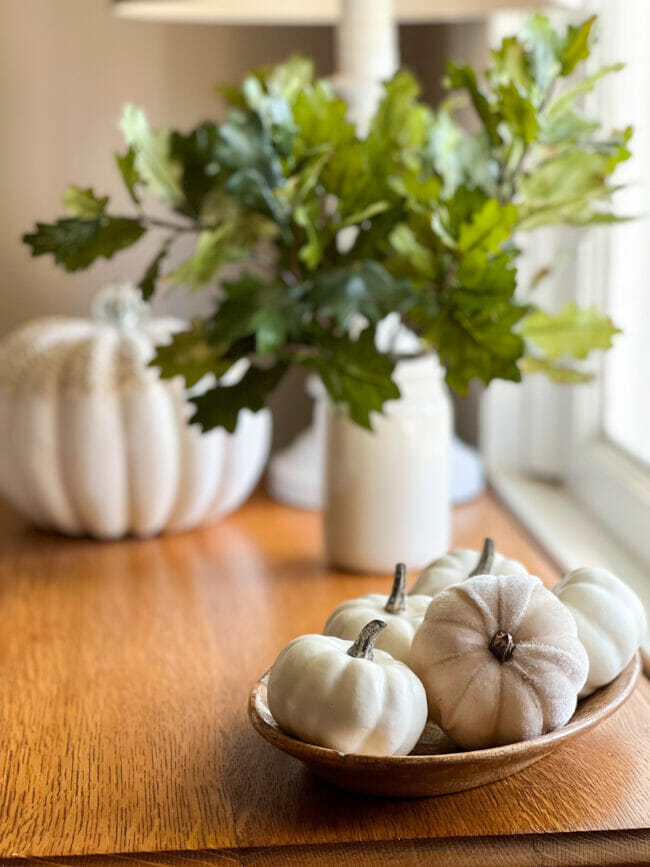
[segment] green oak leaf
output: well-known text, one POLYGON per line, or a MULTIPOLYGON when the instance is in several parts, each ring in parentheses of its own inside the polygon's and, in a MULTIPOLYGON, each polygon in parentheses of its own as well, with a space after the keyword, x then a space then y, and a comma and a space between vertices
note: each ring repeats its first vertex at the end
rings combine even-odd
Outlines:
POLYGON ((525 47, 515 36, 503 38, 500 47, 491 51, 491 62, 489 72, 490 82, 494 88, 512 83, 520 93, 530 94, 534 87, 534 83, 531 77, 525 47))
POLYGON ((238 246, 234 239, 236 227, 235 222, 226 222, 213 229, 205 229, 199 234, 193 254, 172 272, 168 277, 169 282, 176 285, 184 284, 193 289, 198 289, 210 282, 224 265, 245 255, 246 250, 238 246))
POLYGON ((225 282, 221 285, 225 295, 212 321, 210 333, 212 342, 225 347, 233 346, 243 339, 249 341, 259 355, 265 355, 281 347, 290 335, 297 331, 304 316, 310 312, 302 300, 305 290, 301 287, 290 288, 281 283, 265 284, 247 271, 239 280, 225 282))
POLYGON ((446 110, 439 110, 436 115, 430 130, 427 148, 427 154, 435 171, 443 181, 442 193, 448 199, 460 185, 475 187, 491 192, 495 189, 492 167, 493 159, 488 135, 483 131, 472 136, 462 128, 446 110))
POLYGON ((220 171, 218 152, 220 140, 218 125, 212 122, 204 122, 187 134, 183 134, 175 131, 170 134, 170 156, 182 166, 181 185, 185 204, 183 210, 188 216, 197 217, 201 216, 203 204, 214 188, 220 171))
POLYGON ((352 326, 360 314, 374 324, 393 311, 405 311, 412 299, 412 291, 408 282, 394 277, 376 261, 361 261, 347 267, 330 271, 317 272, 311 279, 311 288, 304 294, 304 301, 321 316, 331 318, 335 324, 346 330, 352 326))
POLYGON ((436 279, 439 269, 439 263, 433 250, 421 243, 412 227, 404 223, 399 223, 390 234, 390 241, 391 245, 401 259, 409 264, 417 276, 428 279, 436 279))
POLYGON ((312 86, 305 87, 297 94, 292 106, 293 117, 297 131, 293 144, 294 157, 299 160, 307 153, 315 151, 323 147, 325 142, 332 150, 355 140, 355 132, 354 125, 346 120, 347 104, 337 96, 326 82, 318 81, 312 86))
POLYGON ((542 357, 526 356, 519 360, 519 366, 523 374, 530 374, 541 373, 547 376, 551 380, 560 384, 582 384, 592 381, 594 377, 592 373, 580 370, 542 357))
POLYGON ((573 107, 577 99, 591 92, 599 81, 604 77, 613 73, 620 71, 625 68, 625 63, 617 63, 604 66, 588 77, 578 80, 564 90, 550 105, 545 113, 548 118, 552 120, 565 113, 573 107))
POLYGON ((228 115, 228 119, 219 126, 219 141, 216 148, 216 159, 226 167, 234 171, 241 170, 257 170, 271 187, 280 185, 284 179, 281 161, 273 146, 273 142, 257 116, 233 110, 228 115))
POLYGON ((613 336, 620 332, 608 317, 599 312, 595 307, 580 309, 572 302, 568 302, 557 314, 551 314, 541 310, 536 310, 528 315, 519 325, 519 333, 537 349, 552 361, 567 357, 583 359, 593 350, 605 350, 611 347, 613 336))
POLYGON ((614 190, 608 183, 609 176, 617 164, 629 158, 629 151, 626 145, 629 134, 626 130, 622 137, 612 143, 595 143, 595 147, 603 150, 588 149, 584 146, 567 149, 541 163, 522 178, 520 185, 523 202, 520 208, 519 228, 530 229, 542 225, 560 222, 582 225, 599 220, 598 212, 593 210, 598 201, 607 200, 614 190))
POLYGON ((136 205, 140 205, 140 199, 136 190, 137 185, 143 182, 135 166, 135 150, 130 146, 124 155, 115 153, 114 157, 124 183, 132 201, 136 205))
MULTIPOLYGON (((277 97, 281 97, 291 104, 302 91, 312 83, 314 76, 314 65, 312 60, 301 55, 292 55, 283 63, 258 67, 251 70, 243 83, 254 77, 269 95, 277 97)), ((248 105, 243 85, 229 84, 218 84, 214 89, 230 106, 244 110, 248 105)))
POLYGON ((251 365, 240 381, 233 385, 217 385, 204 393, 190 398, 196 409, 190 419, 190 423, 198 423, 205 432, 221 426, 231 433, 236 429, 239 412, 244 409, 256 412, 264 407, 268 396, 276 387, 286 372, 288 365, 284 362, 278 362, 268 368, 261 368, 251 365))
POLYGON ((170 145, 171 131, 164 129, 151 130, 144 111, 128 103, 123 109, 120 126, 127 144, 134 154, 133 166, 139 177, 152 195, 173 209, 183 203, 183 195, 181 183, 182 175, 182 166, 171 154, 170 145))
POLYGON ((75 186, 69 186, 64 194, 62 203, 65 211, 69 217, 75 217, 83 219, 89 219, 98 218, 104 215, 109 200, 109 196, 97 197, 91 188, 82 188, 75 186))
POLYGON ((392 150, 397 146, 401 149, 421 148, 425 144, 432 119, 431 109, 423 103, 418 101, 420 86, 412 74, 404 70, 399 70, 392 79, 384 84, 384 94, 370 123, 367 139, 369 147, 374 150, 378 148, 392 150))
POLYGON ((158 369, 161 377, 165 379, 180 375, 184 378, 186 387, 191 388, 206 376, 213 375, 219 377, 226 373, 235 361, 223 357, 219 348, 211 344, 207 326, 201 319, 194 319, 191 328, 175 333, 168 344, 157 345, 155 356, 149 364, 158 369))
POLYGON ((444 81, 445 86, 450 89, 462 89, 466 90, 474 108, 482 123, 492 145, 496 146, 500 145, 502 140, 498 130, 499 120, 498 114, 494 113, 492 108, 486 96, 479 88, 474 70, 469 65, 460 66, 448 61, 447 68, 447 75, 444 81))
POLYGON ((562 38, 558 32, 554 30, 548 17, 542 14, 536 14, 527 19, 524 28, 524 39, 527 49, 527 63, 530 73, 538 88, 540 94, 546 94, 552 83, 561 73, 562 64, 558 57, 562 50, 562 38))
POLYGON ((460 186, 454 192, 452 196, 439 202, 433 212, 431 225, 435 233, 449 246, 455 246, 462 226, 471 223, 475 216, 480 213, 486 203, 489 199, 481 189, 464 186, 460 186))
POLYGON ((381 412, 385 402, 399 398, 400 392, 392 377, 394 362, 376 349, 373 328, 365 328, 356 341, 346 335, 338 336, 315 325, 311 334, 316 354, 296 358, 299 364, 318 373, 334 403, 346 406, 351 420, 362 427, 372 431, 371 415, 372 411, 381 412))
POLYGON ((488 199, 479 210, 474 213, 469 221, 461 224, 459 230, 457 246, 460 251, 465 252, 478 248, 493 252, 497 250, 503 242, 510 238, 512 230, 517 218, 517 207, 511 204, 503 205, 495 199, 488 199))
POLYGON ((303 244, 299 251, 299 257, 305 264, 310 271, 315 270, 321 262, 323 254, 323 238, 316 227, 316 223, 321 213, 319 200, 315 200, 308 205, 301 205, 295 208, 293 216, 296 223, 306 231, 307 243, 303 244))
POLYGON ((226 183, 226 191, 240 201, 245 207, 254 212, 267 216, 284 228, 289 218, 290 210, 279 196, 275 195, 274 191, 261 171, 255 168, 242 168, 233 174, 226 183))
POLYGON ((504 121, 511 131, 512 135, 519 137, 527 144, 535 140, 538 132, 539 126, 537 115, 537 110, 529 98, 521 94, 515 84, 511 82, 499 87, 497 92, 499 100, 499 111, 504 121))
POLYGON ((486 309, 497 301, 506 301, 512 298, 516 289, 517 273, 512 263, 517 251, 511 251, 494 255, 488 254, 484 249, 475 249, 468 253, 461 259, 456 276, 457 285, 453 288, 453 298, 456 305, 465 309, 486 309))
POLYGON ((324 191, 334 197, 338 214, 342 222, 379 201, 386 201, 387 197, 389 172, 385 174, 377 174, 372 172, 369 152, 365 143, 356 140, 336 149, 325 164, 319 179, 324 191))
POLYGON ((566 76, 571 73, 579 62, 589 57, 590 51, 589 41, 592 29, 597 17, 594 15, 579 25, 577 26, 569 25, 566 36, 562 45, 561 54, 561 75, 566 76))
POLYGON ((266 92, 260 80, 250 75, 245 81, 242 89, 248 108, 255 112, 265 130, 273 142, 278 152, 283 156, 288 156, 291 152, 296 129, 293 119, 291 108, 287 100, 282 95, 272 95, 266 92))
POLYGON ((117 252, 136 243, 146 230, 137 220, 104 216, 94 219, 64 218, 53 224, 37 223, 35 232, 23 236, 22 240, 31 248, 34 257, 52 253, 56 263, 62 265, 67 271, 75 271, 85 269, 99 257, 110 258, 117 252))
POLYGON ((267 92, 273 96, 284 98, 289 104, 293 104, 296 100, 312 83, 314 78, 314 61, 304 55, 294 54, 288 58, 285 62, 275 65, 264 78, 264 82, 267 92))
POLYGON ((569 144, 578 144, 590 138, 600 127, 600 122, 589 118, 577 112, 570 110, 553 117, 542 117, 538 138, 542 144, 554 146, 565 146, 569 144))
POLYGON ((390 188, 402 198, 406 200, 406 204, 409 209, 424 214, 428 214, 432 206, 439 200, 442 190, 441 180, 435 176, 423 176, 418 172, 407 169, 405 171, 388 179, 390 188))
POLYGON ((424 336, 436 346, 443 365, 446 369, 446 380, 451 387, 463 395, 473 379, 478 379, 487 384, 496 377, 517 382, 522 378, 518 363, 524 352, 524 342, 521 336, 513 332, 513 327, 525 313, 527 308, 506 302, 493 304, 487 309, 470 310, 458 307, 451 303, 442 306, 430 331, 424 336))
POLYGON ((168 253, 170 246, 173 241, 173 237, 168 237, 162 244, 158 253, 150 263, 146 269, 141 279, 138 284, 144 300, 149 300, 156 288, 156 284, 159 277, 162 264, 168 253))

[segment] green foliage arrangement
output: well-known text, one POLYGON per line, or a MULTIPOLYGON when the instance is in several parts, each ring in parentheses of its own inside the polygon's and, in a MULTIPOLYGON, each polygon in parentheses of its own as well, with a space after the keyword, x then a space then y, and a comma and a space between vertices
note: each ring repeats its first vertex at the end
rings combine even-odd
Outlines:
POLYGON ((75 272, 136 243, 148 231, 162 232, 160 249, 139 282, 144 297, 150 298, 160 280, 199 289, 213 284, 225 263, 242 263, 240 279, 222 283, 214 315, 196 320, 154 359, 165 378, 181 374, 190 388, 208 372, 220 377, 241 358, 250 361, 246 374, 235 385, 218 385, 194 399, 196 420, 205 430, 220 425, 232 431, 241 407, 260 408, 292 364, 319 374, 334 402, 346 404, 354 422, 369 428, 371 412, 400 394, 391 377, 396 359, 375 346, 376 323, 393 310, 420 339, 422 350, 438 352, 450 386, 462 393, 474 377, 487 383, 496 378, 519 381, 523 371, 542 371, 559 381, 576 382, 586 377, 571 363, 595 349, 608 349, 616 329, 601 312, 568 305, 558 313, 545 312, 518 294, 516 233, 558 223, 580 226, 618 220, 611 210, 612 173, 629 155, 630 128, 602 138, 599 121, 586 117, 578 108, 581 97, 618 66, 606 67, 586 77, 578 72, 589 55, 594 18, 558 34, 541 14, 530 19, 522 36, 504 39, 480 81, 471 67, 449 64, 445 86, 454 93, 435 111, 418 99, 418 83, 402 70, 388 84, 365 138, 346 119, 346 105, 303 57, 250 73, 241 86, 219 88, 231 108, 223 122, 206 121, 189 132, 150 128, 143 111, 127 105, 120 123, 129 149, 115 159, 134 206, 133 216, 111 214, 108 198, 71 186, 63 197, 66 217, 23 236, 35 256, 51 254, 62 267, 75 272), (197 238, 191 257, 170 272, 164 266, 176 240, 189 232, 197 238), (453 117, 462 99, 474 106, 479 131, 469 134, 453 117), (146 214, 145 197, 156 199, 173 213, 168 220, 146 214))

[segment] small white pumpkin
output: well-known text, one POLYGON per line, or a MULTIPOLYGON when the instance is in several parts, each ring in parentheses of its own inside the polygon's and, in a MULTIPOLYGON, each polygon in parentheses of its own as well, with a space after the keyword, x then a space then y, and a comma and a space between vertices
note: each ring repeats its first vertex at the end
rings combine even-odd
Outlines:
POLYGON ((267 696, 272 715, 285 732, 306 742, 348 754, 385 755, 407 755, 422 735, 427 718, 427 703, 423 685, 408 667, 383 651, 373 649, 378 634, 385 626, 384 622, 375 620, 365 625, 354 643, 331 636, 305 635, 295 639, 281 651, 270 672, 267 696))
POLYGON ((371 594, 348 600, 339 605, 329 617, 323 630, 324 634, 350 640, 354 640, 363 626, 371 619, 383 619, 386 623, 386 628, 380 633, 375 646, 397 659, 408 664, 412 639, 432 599, 428 596, 405 596, 406 568, 402 562, 396 566, 392 590, 389 596, 382 594, 371 594))
POLYGON ((518 561, 509 559, 497 553, 492 540, 487 537, 481 552, 471 549, 456 549, 451 551, 429 564, 420 574, 410 592, 412 594, 424 594, 432 597, 451 586, 479 574, 505 575, 526 574, 526 568, 518 561))
POLYGON ((570 611, 576 621, 579 637, 587 652, 589 659, 589 674, 579 697, 586 697, 602 686, 612 681, 628 664, 638 649, 647 629, 646 613, 642 602, 632 590, 614 574, 602 568, 582 567, 570 572, 553 588, 553 592, 570 611))
POLYGON ((36 525, 73 535, 88 534, 104 539, 126 535, 149 536, 159 532, 183 530, 224 515, 236 508, 249 495, 264 468, 270 441, 270 414, 242 411, 233 436, 220 429, 202 435, 198 426, 185 422, 190 412, 181 377, 163 381, 149 364, 156 344, 167 343, 173 333, 186 327, 180 319, 149 317, 138 291, 127 285, 106 288, 95 301, 96 320, 51 317, 34 320, 6 335, 0 346, 0 494, 36 525))
POLYGON ((578 693, 585 681, 588 669, 587 655, 577 636, 577 627, 572 615, 536 577, 528 575, 499 576, 479 575, 443 591, 434 598, 412 643, 410 665, 425 685, 431 718, 461 747, 475 749, 511 743, 536 737, 566 723, 574 713, 578 693))

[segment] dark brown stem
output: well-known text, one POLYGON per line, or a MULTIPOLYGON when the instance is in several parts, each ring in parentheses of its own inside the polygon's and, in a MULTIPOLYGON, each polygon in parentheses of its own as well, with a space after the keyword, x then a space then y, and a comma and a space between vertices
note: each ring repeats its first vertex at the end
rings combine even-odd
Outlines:
POLYGON ((374 645, 379 634, 387 625, 383 620, 376 619, 371 621, 363 627, 356 640, 346 653, 352 657, 365 659, 372 661, 374 645))
POLYGON ((494 544, 492 539, 486 538, 478 561, 474 569, 469 573, 468 578, 478 575, 489 574, 492 568, 494 557, 494 544))
POLYGON ((190 232, 197 233, 203 230, 205 227, 197 223, 182 224, 163 219, 151 217, 143 214, 140 218, 140 222, 148 227, 169 229, 181 233, 190 232))
POLYGON ((394 581, 390 595, 385 606, 385 611, 392 614, 398 614, 404 611, 406 607, 405 596, 406 572, 406 567, 404 563, 397 563, 395 569, 394 581))
POLYGON ((507 662, 514 654, 516 646, 512 637, 508 632, 498 631, 493 636, 489 645, 489 649, 494 656, 502 663, 507 662))

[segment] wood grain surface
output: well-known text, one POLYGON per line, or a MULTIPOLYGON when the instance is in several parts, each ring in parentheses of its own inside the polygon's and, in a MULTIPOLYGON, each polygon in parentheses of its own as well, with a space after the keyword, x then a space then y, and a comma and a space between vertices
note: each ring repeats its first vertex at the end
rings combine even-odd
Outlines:
MULTIPOLYGON (((233 516, 213 527, 165 539, 100 544, 35 533, 7 510, 0 508, 0 589, 4 628, 0 634, 0 780, 0 857, 55 857, 109 853, 175 852, 179 855, 138 857, 134 863, 185 863, 183 851, 196 853, 192 860, 212 864, 374 863, 370 853, 384 851, 393 863, 430 863, 426 852, 458 850, 458 857, 495 838, 500 848, 515 845, 499 835, 534 835, 516 844, 526 846, 542 833, 546 849, 552 840, 594 841, 604 835, 622 856, 650 859, 647 829, 650 824, 650 685, 644 680, 624 708, 584 738, 505 781, 463 793, 410 802, 376 799, 339 791, 316 780, 298 763, 267 745, 246 722, 246 707, 249 688, 288 640, 302 632, 319 631, 332 608, 347 597, 388 587, 389 579, 328 572, 320 556, 320 521, 316 515, 278 506, 259 496, 233 516), (435 838, 435 848, 420 848, 435 838)), ((550 584, 558 577, 552 565, 490 495, 454 512, 454 542, 475 547, 489 533, 506 554, 521 560, 550 584)))

